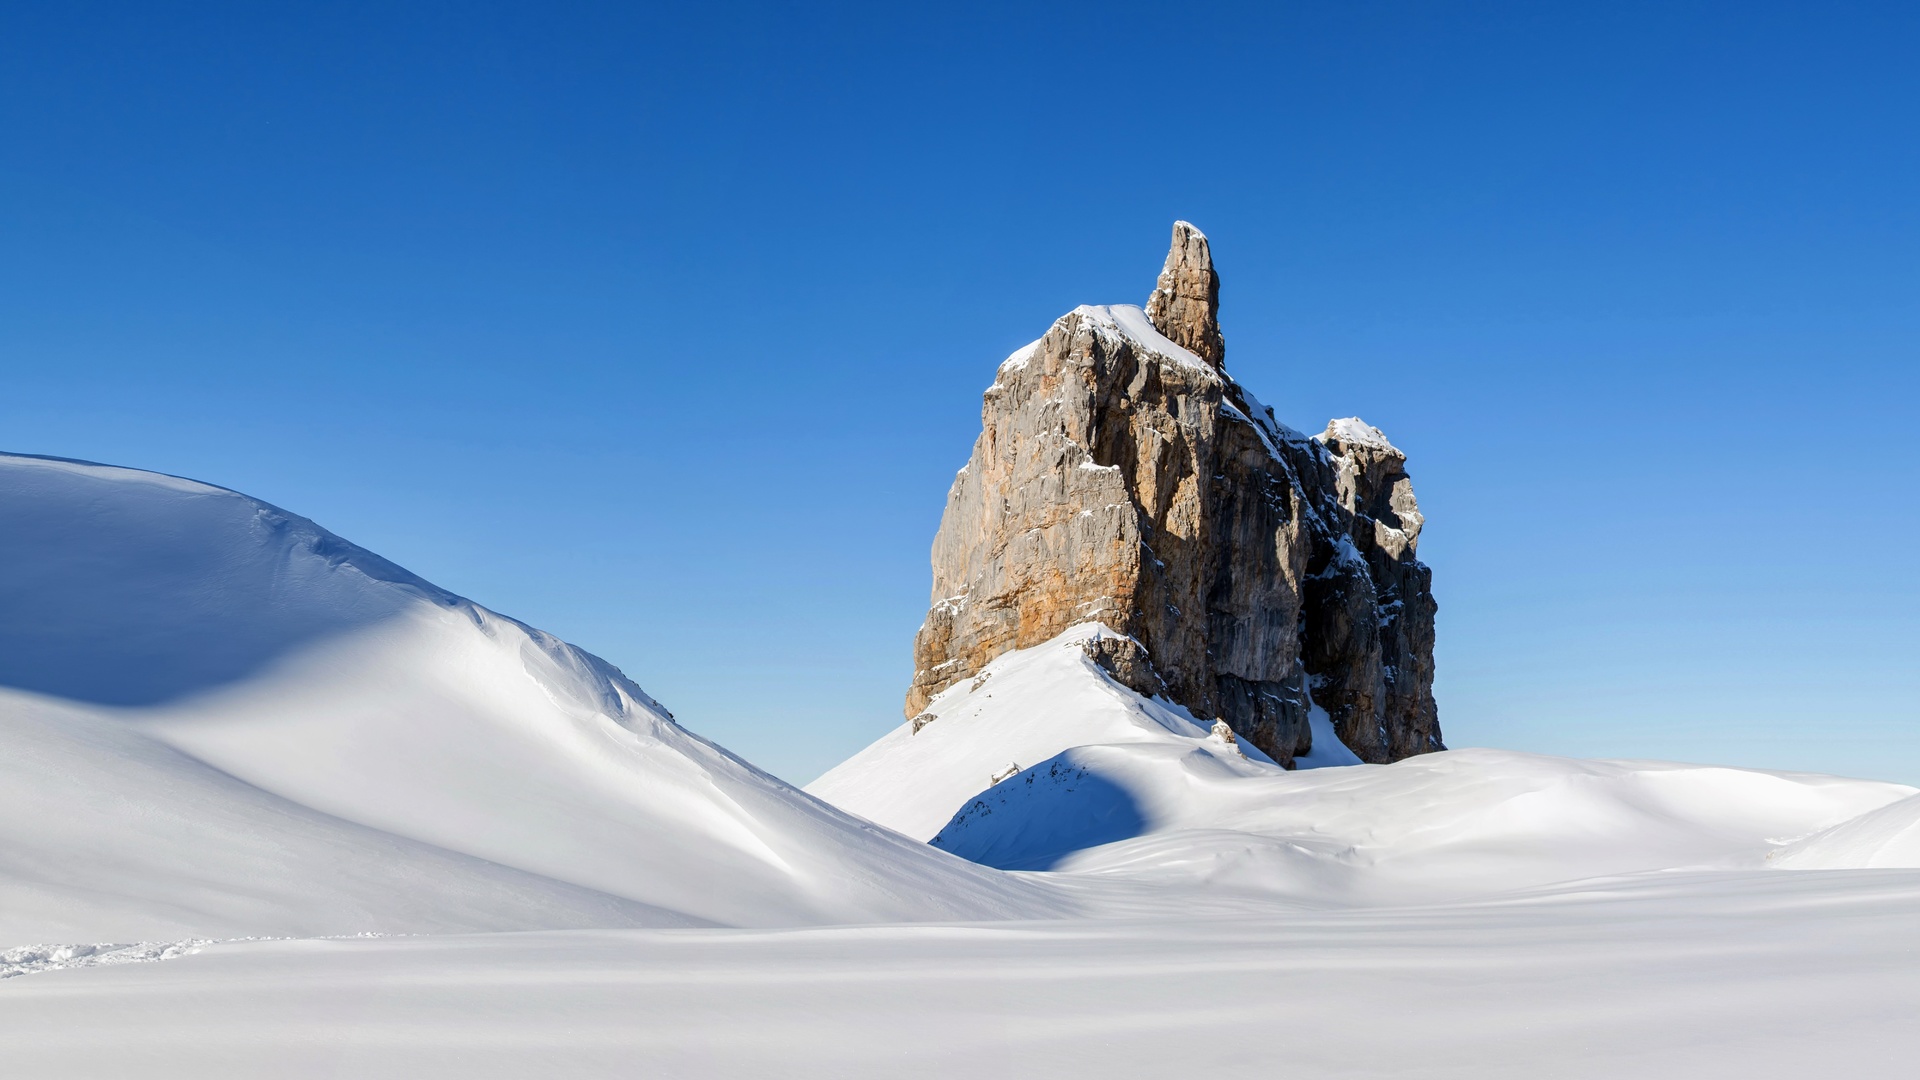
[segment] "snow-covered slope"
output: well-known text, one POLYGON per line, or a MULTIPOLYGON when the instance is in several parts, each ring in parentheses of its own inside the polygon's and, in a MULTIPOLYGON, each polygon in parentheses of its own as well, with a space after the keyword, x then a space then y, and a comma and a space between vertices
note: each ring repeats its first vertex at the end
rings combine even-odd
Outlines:
POLYGON ((173 940, 188 937, 292 936, 684 924, 682 916, 347 822, 264 792, 163 745, 116 717, 51 699, 0 693, 0 948, 34 942, 173 940))
MULTIPOLYGON (((1087 656, 1086 643, 1115 632, 1097 623, 1083 623, 1037 647, 1002 655, 971 680, 954 685, 934 698, 925 712, 933 721, 903 724, 807 786, 808 792, 909 836, 931 840, 969 799, 995 781, 1073 747, 1114 743, 1154 745, 1178 754, 1193 753, 1237 774, 1268 775, 1286 772, 1243 739, 1218 736, 1179 705, 1143 697, 1111 678, 1087 656)), ((1316 714, 1314 751, 1297 759, 1296 767, 1308 769, 1357 763, 1358 759, 1340 743, 1322 714, 1316 714)))
POLYGON ((1216 738, 1179 708, 1140 697, 1088 660, 1082 643, 1109 630, 1085 624, 1041 646, 1003 655, 979 677, 940 694, 919 732, 904 724, 811 785, 809 790, 863 816, 977 861, 1006 869, 1074 871, 1078 876, 1317 902, 1401 902, 1502 892, 1573 879, 1684 867, 1760 867, 1789 842, 1877 810, 1885 820, 1864 840, 1844 832, 1773 864, 1893 865, 1917 816, 1914 788, 1823 776, 1650 762, 1580 761, 1489 749, 1442 752, 1384 766, 1356 765, 1322 722, 1306 765, 1347 765, 1287 772, 1244 745, 1216 738))
POLYGON ((0 455, 0 721, 0 932, 9 941, 127 938, 165 932, 217 935, 696 923, 755 925, 1003 915, 1052 911, 1037 889, 851 819, 687 732, 614 668, 560 641, 444 591, 298 517, 228 490, 157 474, 70 461, 0 455))
POLYGON ((1195 888, 1328 902, 1411 903, 1512 891, 1572 880, 1683 868, 1760 868, 1785 843, 1904 799, 1913 788, 1831 777, 1655 762, 1581 761, 1496 750, 1456 750, 1383 766, 1358 766, 1301 774, 1251 775, 1160 747, 1106 745, 1077 748, 978 796, 945 827, 935 844, 992 865, 1057 869, 1195 888), (1082 831, 1088 800, 1135 824, 1126 835, 1096 847, 1082 831))
POLYGON ((1804 869, 1920 868, 1920 795, 1915 795, 1846 821, 1789 845, 1772 856, 1772 864, 1781 868, 1804 869))
POLYGON ((1041 646, 1002 655, 971 680, 954 685, 935 697, 925 712, 935 718, 918 726, 910 720, 807 786, 808 792, 916 839, 931 840, 967 800, 1010 771, 1017 772, 1077 745, 1144 742, 1243 763, 1256 758, 1272 771, 1282 771, 1241 739, 1230 743, 1214 738, 1181 707, 1143 697, 1111 679, 1089 659, 1082 643, 1114 632, 1096 623, 1081 624, 1041 646))

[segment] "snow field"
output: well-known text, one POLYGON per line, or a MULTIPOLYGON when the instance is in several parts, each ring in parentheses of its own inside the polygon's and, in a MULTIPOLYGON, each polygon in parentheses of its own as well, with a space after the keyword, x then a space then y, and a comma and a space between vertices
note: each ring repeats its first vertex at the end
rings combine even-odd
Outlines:
POLYGON ((32 1076, 463 1078, 564 1077, 1029 1078, 1207 1076, 1491 1078, 1905 1077, 1919 1052, 1920 876, 1910 872, 1784 873, 1747 872, 1658 876, 1473 904, 1173 919, 824 928, 778 931, 576 931, 360 941, 304 941, 217 945, 170 963, 53 972, 0 983, 0 1034, 13 1068, 32 1076))

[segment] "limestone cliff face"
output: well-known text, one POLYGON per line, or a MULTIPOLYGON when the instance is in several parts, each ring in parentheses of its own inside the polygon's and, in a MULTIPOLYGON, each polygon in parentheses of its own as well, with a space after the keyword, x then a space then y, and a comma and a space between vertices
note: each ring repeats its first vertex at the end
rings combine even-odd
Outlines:
POLYGON ((937 693, 1005 652, 1042 643, 1077 623, 1099 620, 1135 642, 1103 641, 1097 661, 1140 692, 1166 696, 1202 719, 1221 719, 1283 764, 1311 747, 1310 708, 1324 708, 1340 738, 1366 761, 1388 761, 1442 747, 1431 689, 1434 606, 1428 569, 1414 556, 1421 521, 1400 451, 1358 419, 1335 421, 1315 440, 1286 428, 1226 374, 1218 320, 1218 284, 1205 235, 1182 221, 1148 307, 1081 307, 1063 317, 1039 340, 1005 361, 983 399, 983 432, 954 483, 933 549, 933 604, 915 642, 916 670, 905 708, 913 716, 937 693))

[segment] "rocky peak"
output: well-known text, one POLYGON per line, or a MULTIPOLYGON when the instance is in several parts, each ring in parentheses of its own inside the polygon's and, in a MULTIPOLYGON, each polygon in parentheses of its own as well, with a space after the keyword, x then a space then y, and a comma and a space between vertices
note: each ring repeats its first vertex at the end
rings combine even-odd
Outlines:
POLYGON ((1170 250, 1145 309, 1148 319, 1163 336, 1205 360, 1216 369, 1224 369, 1224 340, 1218 325, 1219 285, 1206 236, 1188 222, 1178 221, 1174 223, 1170 250))
POLYGON ((967 466, 956 476, 933 548, 933 603, 915 641, 916 670, 905 708, 914 717, 941 690, 975 674, 1004 652, 1042 644, 1078 624, 1099 622, 1117 632, 1088 657, 1141 694, 1165 697, 1204 721, 1221 720, 1283 765, 1311 747, 1314 710, 1323 709, 1337 736, 1365 761, 1388 761, 1441 747, 1432 683, 1433 604, 1428 570, 1414 555, 1421 526, 1403 454, 1378 430, 1356 419, 1336 420, 1314 440, 1287 428, 1222 370, 1217 285, 1205 236, 1183 221, 1148 307, 1080 307, 1060 318, 1044 336, 1003 363, 982 402, 982 431, 967 466))

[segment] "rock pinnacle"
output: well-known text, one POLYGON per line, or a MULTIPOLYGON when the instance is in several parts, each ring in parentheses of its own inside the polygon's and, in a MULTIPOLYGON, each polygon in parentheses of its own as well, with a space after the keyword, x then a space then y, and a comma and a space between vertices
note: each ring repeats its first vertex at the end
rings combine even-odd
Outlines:
POLYGON ((1149 319, 1162 335, 1200 357, 1216 369, 1223 369, 1224 341, 1218 323, 1219 286, 1206 236, 1187 221, 1175 221, 1170 250, 1145 309, 1149 319))

